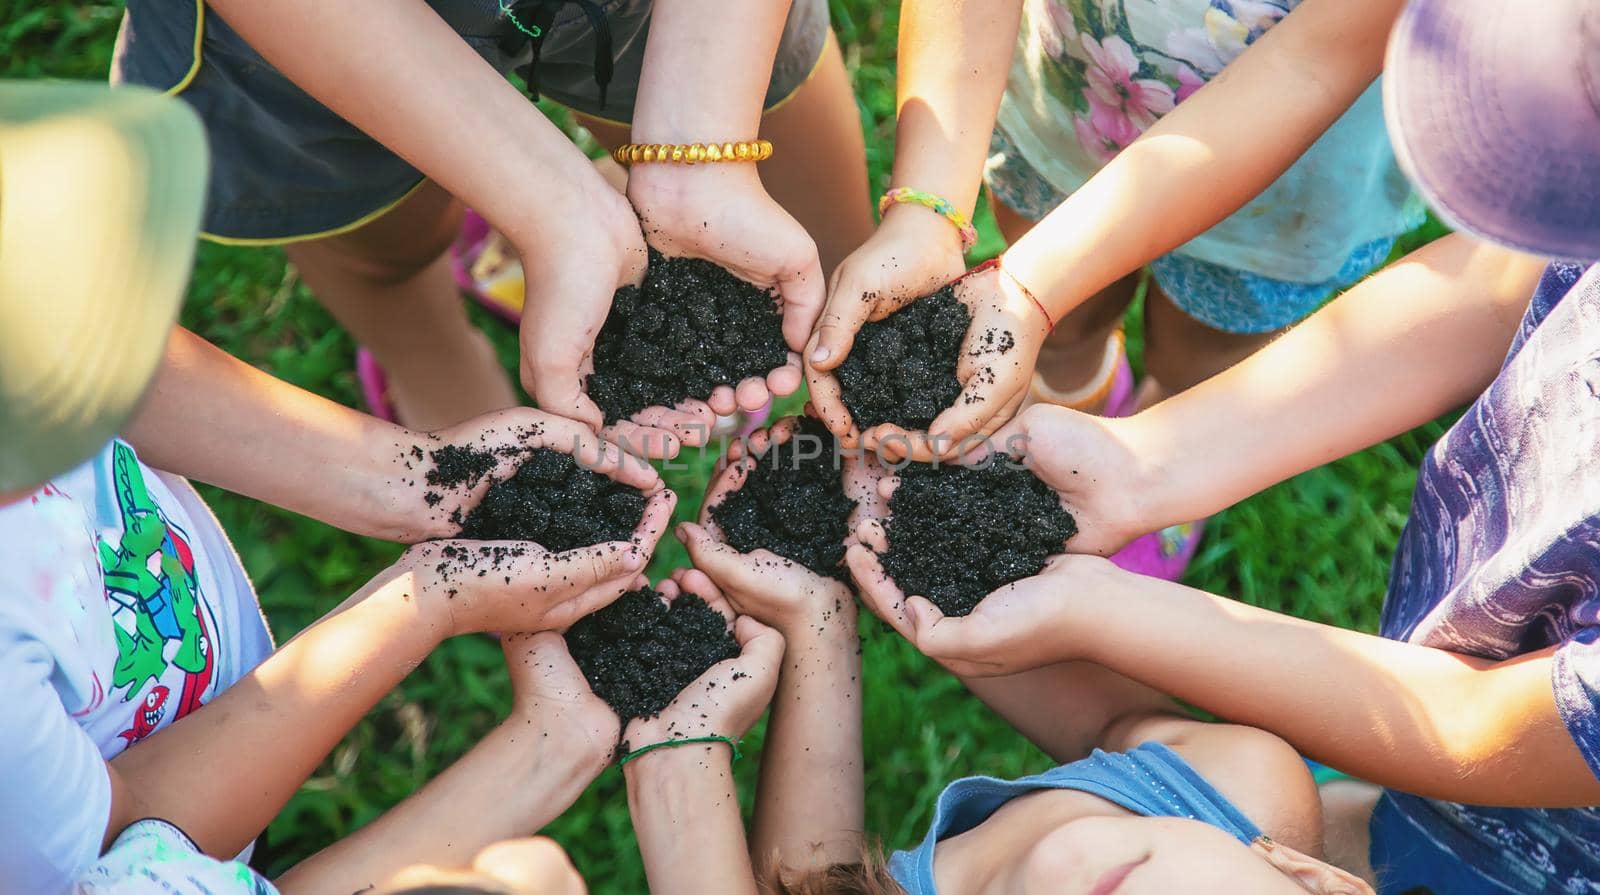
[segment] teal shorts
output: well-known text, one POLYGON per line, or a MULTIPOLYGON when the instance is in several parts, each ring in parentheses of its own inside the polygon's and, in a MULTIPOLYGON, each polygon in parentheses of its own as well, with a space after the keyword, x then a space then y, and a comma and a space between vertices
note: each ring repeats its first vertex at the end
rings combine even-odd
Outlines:
MULTIPOLYGON (((202 235, 221 243, 278 244, 328 236, 354 229, 391 209, 424 182, 423 174, 305 93, 271 66, 201 0, 129 0, 112 69, 115 82, 140 84, 175 94, 193 106, 206 123, 212 156, 212 176, 202 235)), ((651 13, 651 0, 596 0, 612 32, 614 71, 603 106, 595 79, 596 36, 578 5, 564 4, 544 36, 538 69, 539 94, 576 111, 624 125, 632 119, 651 13)), ((429 5, 488 62, 504 75, 525 68, 532 60, 531 41, 503 14, 499 0, 429 0, 429 5)), ((765 99, 769 111, 790 96, 810 77, 821 57, 830 30, 827 0, 794 0, 786 23, 765 99)))
MULTIPOLYGON (((1157 284, 1186 315, 1216 330, 1237 334, 1260 334, 1273 332, 1303 320, 1337 293, 1353 285, 1383 266, 1396 243, 1395 237, 1384 237, 1359 245, 1341 260, 1341 267, 1333 277, 1317 281, 1295 281, 1278 279, 1193 258, 1175 251, 1153 260, 1148 267, 1157 284)), ((994 199, 1030 221, 1039 221, 1067 198, 1031 166, 1001 129, 994 130, 984 181, 994 199)))

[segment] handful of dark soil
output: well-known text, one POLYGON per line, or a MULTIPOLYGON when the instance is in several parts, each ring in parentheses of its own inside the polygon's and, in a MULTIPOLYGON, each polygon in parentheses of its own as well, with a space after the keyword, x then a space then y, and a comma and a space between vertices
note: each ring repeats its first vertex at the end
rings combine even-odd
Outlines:
POLYGON ((625 593, 618 600, 573 624, 565 635, 570 653, 594 691, 624 720, 653 717, 661 712, 687 686, 717 662, 736 657, 740 650, 723 616, 694 594, 682 594, 669 606, 655 589, 646 588, 625 593))
POLYGON ((883 423, 892 423, 910 431, 925 431, 934 418, 957 399, 963 389, 955 373, 962 341, 971 323, 971 313, 955 296, 952 286, 948 286, 917 300, 880 321, 866 323, 859 332, 851 352, 835 369, 843 402, 861 431, 883 423))
POLYGON ((745 554, 763 548, 802 564, 818 574, 842 579, 845 573, 840 565, 845 552, 844 541, 848 534, 848 516, 855 504, 842 492, 836 440, 820 422, 803 416, 789 441, 771 447, 758 461, 739 490, 729 494, 709 512, 732 546, 745 554))
POLYGON ((909 464, 899 472, 899 482, 890 499, 886 531, 888 548, 881 558, 884 569, 907 595, 924 595, 949 616, 967 616, 986 595, 1005 584, 1040 573, 1048 556, 1061 552, 1065 541, 1078 532, 1074 518, 1060 505, 1058 493, 1006 455, 997 453, 989 466, 909 464))
POLYGON ((603 411, 608 425, 650 406, 673 406, 688 398, 706 398, 717 385, 734 385, 746 378, 761 377, 786 363, 788 350, 782 334, 782 317, 774 294, 707 260, 665 257, 651 249, 645 279, 641 287, 626 286, 615 293, 612 308, 597 337, 593 353, 594 371, 587 381, 587 393, 603 411))
POLYGON ((580 466, 571 456, 549 448, 536 448, 513 475, 492 485, 480 503, 459 522, 459 537, 480 540, 529 540, 555 552, 630 538, 641 520, 646 502, 643 492, 580 466))

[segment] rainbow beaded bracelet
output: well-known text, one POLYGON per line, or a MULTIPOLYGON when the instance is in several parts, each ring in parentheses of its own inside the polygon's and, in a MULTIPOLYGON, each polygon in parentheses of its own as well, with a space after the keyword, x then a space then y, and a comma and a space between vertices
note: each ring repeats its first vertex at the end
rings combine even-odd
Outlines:
POLYGON ((888 190, 879 200, 878 207, 880 218, 884 215, 890 206, 897 203, 909 203, 923 206, 946 218, 957 228, 961 238, 963 251, 970 249, 977 242, 977 233, 968 216, 943 197, 911 188, 902 187, 888 190))
POLYGON ((616 148, 611 154, 616 163, 626 166, 643 163, 672 162, 692 165, 703 162, 757 162, 766 160, 772 156, 774 150, 772 142, 762 139, 747 141, 701 144, 625 144, 616 148))

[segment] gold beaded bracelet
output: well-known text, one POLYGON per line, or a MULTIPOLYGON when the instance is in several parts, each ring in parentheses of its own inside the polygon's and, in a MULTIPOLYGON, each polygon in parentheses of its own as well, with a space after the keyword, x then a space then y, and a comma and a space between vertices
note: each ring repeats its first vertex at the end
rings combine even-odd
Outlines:
POLYGON ((747 141, 701 144, 627 144, 617 147, 611 154, 614 160, 624 166, 642 163, 670 162, 694 165, 701 162, 747 161, 752 162, 764 161, 773 155, 773 146, 770 141, 762 139, 747 141))

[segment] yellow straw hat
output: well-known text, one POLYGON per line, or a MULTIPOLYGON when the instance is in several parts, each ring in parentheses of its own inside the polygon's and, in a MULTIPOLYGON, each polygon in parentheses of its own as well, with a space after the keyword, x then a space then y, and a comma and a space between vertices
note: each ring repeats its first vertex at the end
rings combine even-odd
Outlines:
POLYGON ((193 258, 208 166, 203 126, 183 103, 147 90, 86 84, 0 81, 0 494, 26 492, 91 457, 126 422, 155 373, 182 300, 193 258))

